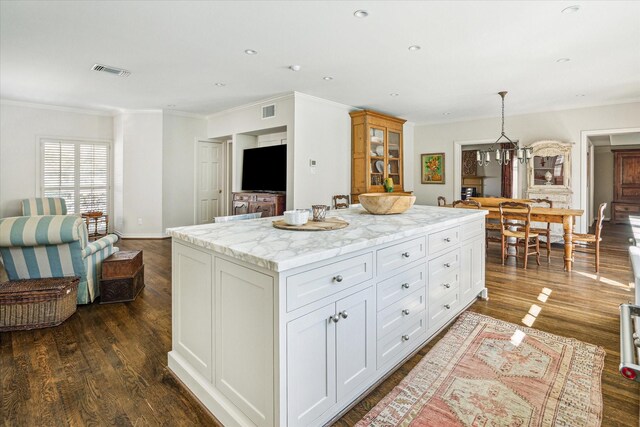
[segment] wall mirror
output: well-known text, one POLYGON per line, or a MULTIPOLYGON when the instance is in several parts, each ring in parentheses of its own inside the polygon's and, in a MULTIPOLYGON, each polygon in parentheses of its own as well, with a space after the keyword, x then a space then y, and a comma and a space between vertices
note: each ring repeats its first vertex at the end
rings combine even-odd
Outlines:
POLYGON ((570 189, 571 166, 571 144, 558 141, 547 140, 535 142, 530 145, 532 152, 532 160, 528 165, 528 185, 530 189, 534 188, 561 189, 570 189))

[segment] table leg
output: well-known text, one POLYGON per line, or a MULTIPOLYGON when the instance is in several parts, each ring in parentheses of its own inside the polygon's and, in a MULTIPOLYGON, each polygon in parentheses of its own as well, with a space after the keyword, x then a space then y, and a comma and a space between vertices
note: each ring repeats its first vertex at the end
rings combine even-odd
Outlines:
POLYGON ((569 272, 573 271, 572 270, 572 240, 573 224, 573 220, 571 216, 563 216, 564 242, 564 269, 569 272))

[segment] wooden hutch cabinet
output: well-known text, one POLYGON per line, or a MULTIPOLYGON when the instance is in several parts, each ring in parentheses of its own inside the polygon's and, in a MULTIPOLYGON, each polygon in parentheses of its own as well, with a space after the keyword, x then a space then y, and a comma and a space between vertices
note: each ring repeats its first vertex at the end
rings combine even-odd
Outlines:
POLYGON ((239 192, 233 193, 232 208, 232 215, 238 215, 242 214, 262 212, 262 217, 270 217, 283 215, 286 199, 284 194, 276 193, 261 193, 239 192))
POLYGON ((614 199, 612 203, 611 216, 612 223, 629 223, 629 216, 636 216, 640 217, 640 150, 634 149, 629 150, 612 150, 614 154, 614 199))
POLYGON ((350 112, 352 123, 352 187, 351 191, 352 203, 358 203, 358 195, 363 193, 378 192, 384 192, 383 181, 387 178, 392 178, 394 185, 394 192, 404 192, 403 171, 403 125, 406 120, 367 110, 350 112))

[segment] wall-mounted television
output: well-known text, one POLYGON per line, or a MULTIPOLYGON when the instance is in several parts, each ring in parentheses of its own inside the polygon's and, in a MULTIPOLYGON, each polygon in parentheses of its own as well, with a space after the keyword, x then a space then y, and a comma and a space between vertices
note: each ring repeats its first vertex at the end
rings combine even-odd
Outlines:
POLYGON ((242 191, 286 191, 287 173, 287 148, 286 144, 277 145, 257 148, 245 149, 243 153, 242 186, 242 191))

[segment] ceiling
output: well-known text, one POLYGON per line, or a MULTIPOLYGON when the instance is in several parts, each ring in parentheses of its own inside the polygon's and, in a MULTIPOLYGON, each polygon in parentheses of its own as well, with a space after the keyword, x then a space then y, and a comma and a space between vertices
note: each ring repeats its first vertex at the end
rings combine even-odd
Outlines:
POLYGON ((505 115, 640 101, 640 1, 521 1, 482 1, 472 2, 364 1, 208 1, 0 1, 0 97, 4 99, 115 111, 126 109, 169 109, 205 115, 292 91, 297 91, 349 105, 390 113, 421 124, 500 116, 499 90, 508 90, 505 115), (123 68, 133 73, 127 78, 89 70, 96 63, 123 68), (579 4, 578 13, 560 13, 565 7, 579 4), (354 10, 368 10, 368 18, 355 18, 354 10), (288 68, 293 63, 302 67, 297 73, 288 68), (258 55, 245 55, 245 49, 255 49, 258 55), (421 45, 421 50, 409 51, 410 45, 421 45))

